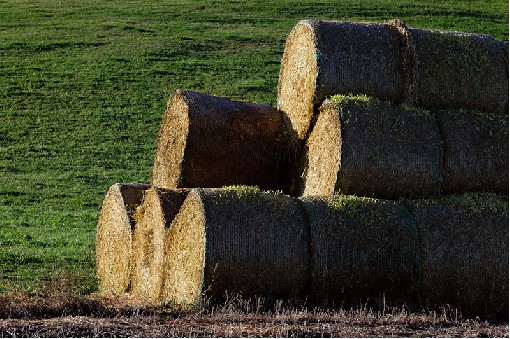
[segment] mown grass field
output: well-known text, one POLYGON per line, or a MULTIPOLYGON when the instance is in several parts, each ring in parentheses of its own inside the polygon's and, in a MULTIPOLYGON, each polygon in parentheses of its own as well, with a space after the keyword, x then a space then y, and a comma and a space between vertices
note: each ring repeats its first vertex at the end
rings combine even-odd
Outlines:
POLYGON ((508 40, 508 4, 507 0, 489 1, 430 0, 426 1, 390 0, 252 1, 199 1, 183 0, 161 1, 34 0, 0 0, 0 291, 23 289, 33 290, 58 281, 79 295, 94 292, 97 287, 94 271, 95 257, 95 231, 102 200, 109 186, 115 182, 148 182, 151 174, 158 130, 169 93, 176 88, 186 88, 231 98, 275 105, 279 66, 285 39, 292 27, 301 19, 326 19, 380 21, 399 18, 412 27, 465 31, 489 34, 500 40, 508 40))

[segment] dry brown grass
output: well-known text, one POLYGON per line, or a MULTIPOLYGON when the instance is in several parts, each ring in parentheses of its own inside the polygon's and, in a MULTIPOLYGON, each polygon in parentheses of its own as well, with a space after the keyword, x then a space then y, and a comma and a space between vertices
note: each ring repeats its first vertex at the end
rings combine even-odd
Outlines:
POLYGON ((171 95, 160 130, 152 180, 154 186, 164 188, 189 187, 221 187, 227 185, 256 185, 264 189, 283 189, 280 179, 282 162, 286 157, 288 138, 280 112, 269 106, 260 104, 234 101, 189 90, 177 90, 171 95))
POLYGON ((441 313, 425 312, 411 313, 402 308, 388 309, 383 313, 362 308, 347 310, 336 310, 314 309, 303 307, 294 308, 284 306, 279 302, 270 307, 266 306, 259 300, 253 302, 233 297, 220 305, 213 306, 205 305, 192 313, 179 315, 164 312, 160 309, 138 307, 120 299, 86 298, 63 294, 58 297, 49 295, 37 296, 21 293, 0 295, 0 337, 7 337, 508 337, 508 322, 495 324, 478 320, 465 319, 459 314, 445 307, 441 313))
POLYGON ((150 187, 145 184, 126 184, 118 183, 111 186, 104 199, 101 212, 98 223, 96 237, 96 269, 99 282, 99 290, 102 294, 109 295, 121 295, 126 292, 129 287, 131 267, 132 245, 132 234, 134 227, 133 215, 136 208, 141 202, 144 192, 150 187))

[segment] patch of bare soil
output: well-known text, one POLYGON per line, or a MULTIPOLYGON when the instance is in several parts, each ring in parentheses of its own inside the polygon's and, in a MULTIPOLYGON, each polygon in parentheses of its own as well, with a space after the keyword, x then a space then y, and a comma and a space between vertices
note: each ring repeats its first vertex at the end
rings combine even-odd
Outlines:
POLYGON ((0 337, 509 337, 508 323, 492 324, 486 321, 461 319, 448 312, 437 314, 433 312, 411 313, 404 310, 393 309, 383 313, 364 309, 352 310, 327 310, 285 307, 278 304, 270 309, 266 309, 257 304, 238 301, 225 303, 219 306, 207 305, 195 312, 184 314, 173 314, 161 309, 136 306, 132 300, 109 300, 97 298, 86 298, 63 295, 44 297, 32 294, 16 295, 0 295, 0 337))

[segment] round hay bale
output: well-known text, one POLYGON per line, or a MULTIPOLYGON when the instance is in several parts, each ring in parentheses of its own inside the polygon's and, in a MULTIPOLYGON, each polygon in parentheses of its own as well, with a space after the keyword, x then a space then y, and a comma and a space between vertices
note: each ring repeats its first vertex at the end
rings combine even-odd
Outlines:
POLYGON ((305 20, 298 23, 290 33, 286 41, 281 66, 278 87, 278 108, 287 115, 299 139, 304 141, 313 124, 313 117, 320 104, 328 97, 337 94, 363 94, 395 102, 404 102, 428 108, 463 108, 504 114, 508 114, 508 48, 502 48, 502 44, 486 35, 414 29, 408 28, 398 19, 384 24, 355 22, 305 20))
POLYGON ((303 178, 300 193, 307 195, 330 195, 336 193, 392 199, 402 197, 430 196, 439 194, 441 187, 441 138, 435 119, 429 112, 409 106, 395 105, 364 96, 347 96, 337 95, 323 104, 313 130, 308 139, 301 159, 303 178))
POLYGON ((149 303, 154 304, 160 303, 164 277, 163 264, 165 259, 164 252, 164 244, 167 231, 179 210, 189 190, 183 189, 169 190, 152 187, 146 192, 143 202, 138 208, 135 215, 136 227, 133 236, 133 266, 131 274, 131 294, 149 303))
POLYGON ((311 226, 312 276, 309 299, 312 303, 325 306, 335 306, 354 307, 368 304, 378 306, 376 302, 386 302, 386 305, 402 307, 402 302, 407 303, 412 300, 419 263, 418 239, 416 227, 411 214, 403 204, 397 202, 350 196, 316 196, 300 198, 308 212, 311 226))
POLYGON ((457 309, 465 317, 475 317, 508 319, 509 296, 508 289, 509 282, 508 278, 509 266, 508 199, 493 193, 466 193, 459 196, 445 196, 432 200, 421 200, 408 202, 409 207, 414 215, 419 233, 421 249, 421 283, 420 292, 422 303, 430 309, 448 306, 452 309, 457 309))
POLYGON ((442 137, 444 154, 442 171, 443 181, 442 191, 446 193, 460 193, 470 191, 492 191, 508 195, 508 179, 509 157, 508 130, 509 132, 508 116, 496 116, 482 113, 461 111, 439 111, 435 113, 442 137))
POLYGON ((305 140, 311 124, 314 111, 327 97, 340 93, 366 94, 388 100, 403 101, 405 77, 402 67, 402 40, 392 27, 383 24, 303 20, 299 22, 290 33, 286 41, 281 64, 278 87, 278 109, 287 114, 299 140, 305 140))
POLYGON ((152 184, 157 187, 167 188, 186 187, 219 187, 229 185, 255 185, 265 189, 282 189, 280 182, 280 168, 285 158, 287 135, 280 112, 269 106, 259 104, 233 101, 223 98, 187 90, 177 90, 171 95, 160 130, 154 165, 152 184))
POLYGON ((136 208, 142 201, 143 194, 150 186, 145 184, 121 183, 116 183, 111 186, 108 191, 102 205, 101 213, 99 217, 96 236, 96 268, 99 284, 99 292, 104 295, 113 296, 117 296, 121 295, 127 291, 130 285, 130 280, 132 249, 132 234, 134 226, 133 214, 136 208))
POLYGON ((190 310, 199 303, 202 297, 218 300, 225 298, 226 294, 230 295, 239 294, 245 297, 283 298, 287 300, 298 300, 304 296, 308 278, 309 240, 307 217, 298 200, 285 195, 260 192, 259 190, 244 186, 219 189, 195 189, 190 192, 169 231, 168 239, 165 243, 166 257, 164 297, 165 302, 180 310, 190 310))

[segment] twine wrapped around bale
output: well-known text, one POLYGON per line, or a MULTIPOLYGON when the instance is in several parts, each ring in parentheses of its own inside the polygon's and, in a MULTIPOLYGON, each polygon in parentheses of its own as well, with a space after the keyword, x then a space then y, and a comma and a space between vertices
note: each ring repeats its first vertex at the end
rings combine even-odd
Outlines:
POLYGON ((401 306, 400 302, 412 300, 419 261, 418 240, 417 231, 412 216, 404 205, 398 202, 351 196, 317 196, 300 198, 308 212, 311 226, 312 276, 309 299, 312 303, 325 306, 338 306, 353 307, 381 301, 385 296, 387 305, 401 306))
POLYGON ((160 130, 157 151, 155 157, 152 184, 157 187, 167 188, 186 187, 219 187, 227 185, 256 185, 264 189, 282 189, 280 182, 280 169, 285 158, 287 134, 284 127, 281 113, 272 107, 260 104, 234 101, 189 90, 177 90, 171 95, 160 130))
POLYGON ((409 201, 408 206, 414 215, 419 232, 421 248, 421 302, 430 309, 447 306, 459 310, 464 317, 480 317, 508 319, 509 296, 508 289, 509 282, 508 278, 509 266, 508 199, 493 193, 466 193, 459 196, 445 196, 432 200, 409 201))
POLYGON ((307 195, 329 195, 337 193, 384 198, 414 197, 435 195, 439 193, 441 188, 441 140, 439 130, 433 116, 424 110, 402 105, 398 106, 364 96, 348 96, 339 95, 327 100, 321 107, 317 122, 305 146, 300 163, 302 168, 302 182, 298 192, 307 195))
POLYGON ((133 236, 133 266, 131 274, 131 294, 147 302, 154 304, 161 303, 161 296, 163 287, 164 273, 163 268, 165 259, 164 248, 167 231, 178 212, 189 190, 185 189, 181 189, 169 190, 152 187, 146 193, 144 197, 143 202, 138 208, 134 216, 136 223, 136 227, 133 236))
POLYGON ((281 298, 298 300, 303 297, 308 279, 309 237, 306 213, 297 199, 280 194, 265 193, 251 187, 240 186, 217 189, 193 189, 184 202, 180 211, 169 230, 169 238, 165 243, 166 255, 164 301, 177 309, 188 310, 197 305, 203 296, 216 300, 224 298, 226 294, 239 294, 245 297, 263 296, 267 298, 281 298))
POLYGON ((287 115, 300 141, 305 139, 312 126, 314 113, 327 97, 340 93, 364 94, 385 100, 402 103, 413 104, 427 108, 461 108, 507 114, 508 110, 508 49, 499 42, 486 35, 414 29, 397 20, 382 24, 374 23, 306 20, 299 22, 290 33, 286 41, 281 66, 278 87, 278 108, 287 115))
POLYGON ((111 186, 108 191, 104 200, 98 222, 96 237, 96 270, 99 282, 99 292, 104 295, 115 296, 119 296, 126 292, 130 285, 131 260, 132 256, 132 234, 134 227, 133 215, 135 210, 142 201, 143 194, 150 186, 145 184, 123 183, 116 183, 111 186))
POLYGON ((508 195, 508 179, 509 157, 508 132, 509 128, 508 121, 508 116, 496 116, 483 113, 460 111, 442 111, 435 112, 435 114, 442 137, 444 154, 442 171, 443 181, 442 190, 446 193, 455 193, 471 191, 492 191, 508 195))

